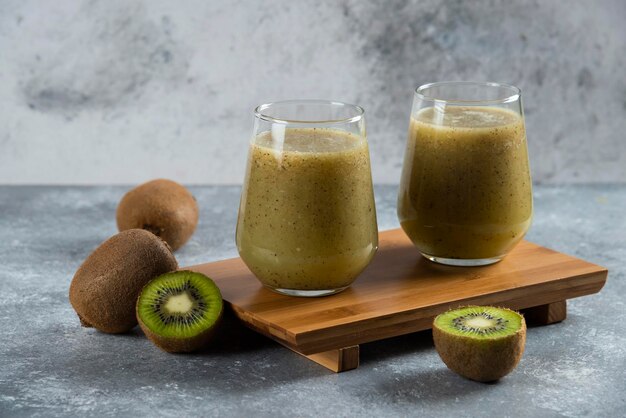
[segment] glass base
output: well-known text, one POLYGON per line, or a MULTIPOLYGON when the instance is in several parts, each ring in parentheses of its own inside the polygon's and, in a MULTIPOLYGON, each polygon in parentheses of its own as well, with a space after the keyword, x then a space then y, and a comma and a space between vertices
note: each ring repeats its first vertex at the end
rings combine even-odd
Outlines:
POLYGON ((468 267, 483 266, 493 264, 498 262, 502 260, 504 256, 495 257, 491 258, 473 259, 458 259, 439 257, 426 254, 422 253, 423 256, 433 262, 445 265, 453 266, 468 267))
POLYGON ((302 297, 319 297, 332 295, 340 292, 348 288, 350 286, 347 286, 335 289, 311 290, 284 289, 280 288, 276 288, 265 286, 269 289, 277 293, 289 296, 302 297))

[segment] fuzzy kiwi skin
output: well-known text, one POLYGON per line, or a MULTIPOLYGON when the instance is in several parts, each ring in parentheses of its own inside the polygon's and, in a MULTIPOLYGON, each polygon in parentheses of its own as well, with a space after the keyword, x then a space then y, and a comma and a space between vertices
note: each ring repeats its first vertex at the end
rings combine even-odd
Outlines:
POLYGON ((196 228, 198 222, 199 212, 197 202, 191 193, 183 186, 173 181, 164 179, 156 179, 140 185, 126 193, 117 207, 116 218, 119 231, 136 228, 146 229, 165 240, 170 246, 174 252, 184 245, 192 235, 196 228))
POLYGON ((516 333, 506 337, 495 339, 479 339, 451 334, 441 329, 434 323, 432 329, 435 346, 439 355, 448 368, 469 379, 481 382, 489 382, 497 380, 510 373, 518 364, 523 354, 526 340, 526 323, 522 316, 521 327, 516 333))
POLYGON ((144 333, 156 346, 165 351, 171 353, 186 353, 198 351, 206 347, 210 341, 214 338, 216 331, 219 327, 222 319, 224 307, 222 303, 222 308, 213 326, 196 336, 189 338, 166 338, 152 332, 143 322, 139 314, 139 296, 137 300, 136 310, 137 314, 137 321, 144 333))
POLYGON ((141 229, 132 229, 118 233, 103 243, 90 254, 76 272, 70 286, 69 299, 83 326, 92 327, 107 333, 122 333, 128 331, 136 326, 135 303, 140 292, 144 285, 155 277, 177 269, 177 261, 165 242, 151 233, 141 229))

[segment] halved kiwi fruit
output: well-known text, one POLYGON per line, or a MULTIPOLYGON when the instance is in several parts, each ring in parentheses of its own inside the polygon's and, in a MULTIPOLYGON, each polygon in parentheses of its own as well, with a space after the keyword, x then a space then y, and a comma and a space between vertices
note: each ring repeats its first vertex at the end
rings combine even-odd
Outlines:
POLYGON ((166 241, 174 252, 186 243, 195 231, 198 221, 198 205, 192 194, 183 186, 173 181, 165 179, 156 179, 140 185, 126 193, 117 207, 116 218, 119 231, 135 228, 148 230, 166 241))
POLYGON ((518 364, 523 354, 526 336, 526 326, 524 318, 518 313, 508 309, 486 306, 468 306, 443 313, 436 317, 433 324, 433 336, 436 348, 441 358, 450 369, 467 378, 478 381, 485 382, 497 380, 511 372, 518 364))
POLYGON ((222 315, 223 307, 222 297, 219 289, 212 280, 203 274, 190 271, 178 271, 164 274, 154 279, 145 286, 138 297, 136 308, 137 319, 146 336, 159 347, 168 352, 189 352, 198 350, 204 347, 210 340, 222 315))

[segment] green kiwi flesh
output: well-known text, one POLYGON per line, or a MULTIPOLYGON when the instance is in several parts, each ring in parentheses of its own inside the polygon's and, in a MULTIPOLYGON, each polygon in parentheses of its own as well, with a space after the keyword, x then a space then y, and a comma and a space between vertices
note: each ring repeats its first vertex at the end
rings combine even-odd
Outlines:
POLYGON ((212 337, 215 329, 221 318, 223 310, 223 301, 219 289, 211 279, 203 274, 189 271, 179 271, 164 274, 154 279, 143 288, 137 300, 136 313, 138 321, 146 336, 162 349, 168 352, 192 352, 205 347, 212 337))
POLYGON ((124 195, 117 208, 116 215, 117 226, 120 231, 136 228, 145 229, 160 237, 168 243, 174 252, 189 240, 197 226, 199 213, 197 203, 192 194, 183 186, 173 181, 165 179, 156 179, 140 185, 131 190, 124 195))
POLYGON ((145 284, 158 275, 177 269, 177 261, 165 242, 151 233, 141 229, 131 229, 117 234, 105 241, 88 256, 76 272, 70 285, 69 299, 83 326, 92 327, 107 333, 122 333, 128 331, 137 325, 135 306, 138 295, 145 284))
POLYGON ((482 382, 487 382, 497 380, 511 372, 518 364, 523 354, 526 336, 526 326, 524 318, 518 313, 509 309, 486 306, 468 306, 443 313, 436 317, 433 323, 433 337, 436 349, 444 363, 452 370, 466 378, 482 382))

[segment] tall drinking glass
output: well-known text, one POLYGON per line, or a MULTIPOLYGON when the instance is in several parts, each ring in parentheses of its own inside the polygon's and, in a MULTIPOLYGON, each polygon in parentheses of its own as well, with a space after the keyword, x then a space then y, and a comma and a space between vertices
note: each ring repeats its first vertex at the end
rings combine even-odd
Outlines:
POLYGON ((530 226, 533 207, 527 145, 520 90, 512 86, 494 83, 458 82, 441 82, 421 86, 415 92, 398 200, 398 215, 402 228, 418 249, 427 259, 443 264, 465 266, 487 265, 501 260, 523 237, 530 226))
POLYGON ((254 130, 250 146, 246 174, 240 204, 236 235, 238 251, 246 265, 265 286, 277 292, 293 296, 322 296, 336 293, 348 287, 369 263, 377 250, 378 240, 376 215, 363 108, 339 102, 297 100, 265 104, 256 108, 254 130))

